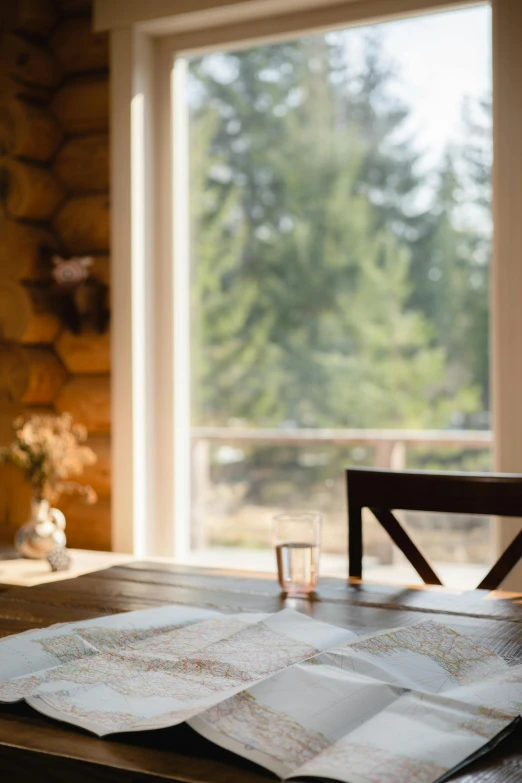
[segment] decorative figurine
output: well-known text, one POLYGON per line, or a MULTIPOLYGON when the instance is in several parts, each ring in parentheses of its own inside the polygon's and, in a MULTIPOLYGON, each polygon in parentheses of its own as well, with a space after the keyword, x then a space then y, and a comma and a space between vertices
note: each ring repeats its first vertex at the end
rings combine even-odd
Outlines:
POLYGON ((65 547, 59 546, 49 552, 47 558, 53 572, 67 570, 71 564, 71 559, 65 547))
POLYGON ((71 257, 67 259, 53 254, 52 282, 50 288, 50 300, 52 307, 65 325, 75 334, 79 334, 87 322, 99 332, 103 333, 107 328, 109 317, 109 313, 107 305, 107 286, 90 272, 95 260, 91 257, 71 257))

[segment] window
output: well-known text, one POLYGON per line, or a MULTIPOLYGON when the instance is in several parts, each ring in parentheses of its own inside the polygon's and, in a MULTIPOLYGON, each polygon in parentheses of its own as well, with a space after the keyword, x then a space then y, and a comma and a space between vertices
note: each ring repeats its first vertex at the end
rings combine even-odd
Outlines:
MULTIPOLYGON (((190 264, 190 311, 191 490, 189 562, 271 569, 270 517, 279 510, 298 507, 315 508, 323 513, 323 573, 346 574, 346 518, 343 466, 351 464, 437 469, 490 470, 489 275, 491 251, 491 137, 490 8, 482 7, 312 35, 247 48, 216 51, 178 61, 178 79, 185 81, 178 111, 188 113, 190 264)), ((490 520, 451 519, 409 514, 404 520, 446 577, 475 583, 490 560, 490 520)), ((369 522, 365 550, 371 575, 412 579, 378 525, 369 522)))
MULTIPOLYGON (((124 7, 116 0, 95 0, 95 29, 111 30, 112 128, 112 315, 113 371, 112 375, 113 423, 113 548, 142 554, 163 554, 185 559, 191 548, 191 527, 186 520, 193 504, 187 495, 197 476, 187 477, 190 437, 188 412, 191 387, 186 381, 189 375, 188 296, 186 237, 188 199, 183 197, 183 170, 186 158, 173 159, 172 126, 176 135, 175 151, 184 148, 179 136, 190 135, 185 111, 171 115, 171 103, 187 106, 180 89, 185 80, 178 64, 171 101, 171 64, 241 46, 250 39, 250 48, 298 34, 308 37, 309 31, 361 22, 378 5, 346 2, 325 6, 318 0, 306 0, 306 10, 295 0, 279 7, 244 0, 233 7, 211 0, 212 10, 194 14, 174 0, 151 0, 139 9, 124 7), (173 248, 177 267, 173 277, 172 256, 173 248)), ((518 0, 492 0, 494 155, 495 229, 493 238, 495 262, 491 269, 490 329, 492 352, 492 392, 482 410, 492 409, 494 435, 492 461, 496 471, 522 472, 522 411, 518 391, 522 383, 522 323, 520 265, 522 226, 519 215, 522 171, 522 143, 519 131, 522 94, 520 90, 522 7, 518 0)), ((426 12, 431 8, 475 7, 471 0, 390 0, 386 4, 386 19, 426 12)), ((460 421, 448 433, 466 427, 466 450, 474 460, 489 450, 488 423, 460 421)), ((430 81, 453 90, 460 80, 461 59, 450 59, 456 71, 443 72, 444 62, 435 63, 430 81)), ((492 549, 499 553, 519 530, 520 520, 505 521, 495 527, 492 549)), ((409 443, 391 450, 389 441, 381 447, 379 459, 410 462, 413 446, 409 443)), ((479 55, 487 66, 483 37, 478 34, 473 52, 462 49, 467 59, 479 55)), ((473 123, 488 135, 487 118, 474 110, 473 123)), ((521 571, 505 582, 506 589, 520 589, 521 571)), ((451 54, 451 41, 444 43, 442 62, 451 54)), ((478 145, 477 151, 487 163, 487 150, 478 145)), ((469 209, 463 209, 459 220, 470 219, 469 209)), ((472 366, 468 361, 455 374, 472 366)))

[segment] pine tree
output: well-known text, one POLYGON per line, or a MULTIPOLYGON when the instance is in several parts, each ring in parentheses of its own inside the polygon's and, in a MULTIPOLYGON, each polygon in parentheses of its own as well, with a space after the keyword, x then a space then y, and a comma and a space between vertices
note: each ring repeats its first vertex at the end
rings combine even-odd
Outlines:
MULTIPOLYGON (((414 174, 416 155, 395 140, 408 112, 386 90, 393 73, 379 61, 378 44, 370 40, 360 72, 351 81, 344 78, 345 60, 339 38, 315 37, 203 59, 190 64, 193 100, 192 117, 193 238, 194 386, 201 391, 194 417, 200 423, 225 424, 233 417, 258 426, 277 426, 288 420, 299 426, 414 427, 448 426, 452 411, 469 412, 478 405, 474 388, 465 388, 448 373, 449 339, 434 339, 434 328, 447 328, 436 300, 410 287, 419 275, 412 265, 412 237, 427 216, 415 214, 410 205, 418 182, 414 174)), ((450 264, 458 238, 450 218, 451 207, 430 219, 424 247, 437 245, 450 264)), ((441 191, 451 187, 451 167, 441 178, 441 191)), ((452 315, 459 312, 458 300, 452 307, 452 315)))

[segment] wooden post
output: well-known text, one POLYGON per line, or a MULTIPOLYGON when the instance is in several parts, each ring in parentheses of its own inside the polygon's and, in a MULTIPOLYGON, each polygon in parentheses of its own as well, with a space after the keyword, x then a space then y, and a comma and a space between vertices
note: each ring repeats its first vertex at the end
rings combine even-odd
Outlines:
POLYGON ((374 466, 378 468, 384 468, 389 469, 391 466, 391 461, 394 444, 392 441, 386 440, 381 440, 376 443, 375 447, 374 466))
POLYGON ((200 550, 207 548, 209 542, 207 516, 206 510, 208 506, 211 486, 210 475, 210 444, 208 440, 200 439, 193 444, 192 451, 192 491, 191 540, 193 549, 200 550))
POLYGON ((404 441, 395 441, 393 444, 390 456, 390 462, 389 467, 393 470, 403 470, 406 466, 406 445, 404 441))

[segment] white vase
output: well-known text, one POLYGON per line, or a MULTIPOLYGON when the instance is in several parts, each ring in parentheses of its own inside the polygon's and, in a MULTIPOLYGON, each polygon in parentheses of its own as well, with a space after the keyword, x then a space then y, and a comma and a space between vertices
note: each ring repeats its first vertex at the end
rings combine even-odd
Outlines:
POLYGON ((34 498, 31 502, 31 519, 20 528, 15 537, 15 546, 18 552, 24 557, 34 559, 44 559, 53 549, 65 547, 66 543, 65 528, 66 522, 64 514, 56 508, 51 508, 49 502, 42 498, 34 498))

